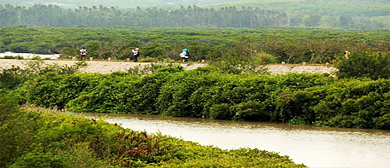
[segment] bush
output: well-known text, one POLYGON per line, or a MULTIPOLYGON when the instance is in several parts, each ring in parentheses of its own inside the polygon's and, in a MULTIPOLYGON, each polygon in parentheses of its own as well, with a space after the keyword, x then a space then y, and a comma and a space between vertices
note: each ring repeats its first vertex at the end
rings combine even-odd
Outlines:
POLYGON ((137 94, 138 85, 137 85, 139 78, 136 76, 129 75, 125 76, 115 76, 109 75, 100 80, 96 86, 86 92, 77 96, 75 99, 71 99, 67 105, 70 110, 80 112, 101 112, 124 113, 135 113, 136 108, 137 104, 128 104, 129 100, 133 99, 137 94))
MULTIPOLYGON (((72 66, 66 66, 50 65, 46 65, 41 61, 33 61, 29 62, 27 67, 23 69, 19 67, 12 66, 12 68, 8 69, 4 69, 0 71, 0 95, 4 94, 12 90, 17 88, 22 84, 27 81, 37 76, 46 74, 47 73, 52 72, 50 73, 63 74, 73 74, 81 67, 87 65, 84 63, 78 63, 72 66)), ((30 87, 30 89, 33 89, 29 86, 26 86, 26 88, 30 87)))
POLYGON ((386 114, 382 116, 375 119, 375 124, 376 128, 381 129, 383 129, 390 130, 390 113, 386 114))
POLYGON ((140 57, 138 61, 141 62, 158 62, 158 59, 153 57, 141 57, 141 59, 140 57))
POLYGON ((24 57, 19 55, 14 58, 20 60, 24 59, 24 57))
POLYGON ((10 168, 22 168, 37 167, 44 168, 59 167, 63 167, 65 166, 60 159, 53 155, 49 153, 35 152, 31 152, 33 153, 29 153, 19 158, 15 163, 10 166, 10 168))
POLYGON ((270 121, 270 114, 266 112, 268 111, 263 110, 264 105, 262 102, 256 101, 250 101, 240 103, 231 107, 230 108, 230 112, 231 110, 234 115, 233 118, 235 120, 245 120, 263 121, 270 121))
POLYGON ((217 96, 212 94, 213 91, 209 91, 205 89, 214 89, 213 86, 217 83, 222 84, 229 81, 231 79, 228 77, 222 76, 218 73, 214 73, 217 69, 208 67, 206 68, 199 68, 195 70, 188 71, 177 73, 170 78, 161 88, 159 96, 156 105, 157 109, 160 114, 176 116, 187 116, 198 117, 202 116, 206 117, 208 113, 206 109, 211 106, 207 106, 208 102, 213 102, 209 104, 219 103, 215 100, 217 99, 213 99, 207 96, 208 93, 211 96, 217 96), (200 97, 192 96, 193 95, 201 95, 205 97, 200 100, 200 97), (202 92, 198 91, 200 88, 202 92))
POLYGON ((390 80, 367 81, 351 80, 349 81, 343 81, 324 87, 323 97, 321 101, 311 107, 314 111, 316 118, 316 124, 329 126, 340 127, 369 128, 377 128, 382 127, 374 123, 380 118, 390 113, 389 109, 390 80))
POLYGON ((9 69, 2 69, 0 72, 0 95, 6 94, 8 92, 16 88, 22 83, 26 80, 27 76, 26 72, 23 68, 22 70, 20 67, 11 66, 13 67, 9 69))
POLYGON ((118 167, 176 167, 180 166, 199 167, 209 166, 224 167, 304 167, 304 165, 299 165, 295 164, 286 156, 281 156, 276 153, 252 149, 243 148, 229 151, 210 146, 202 146, 196 143, 188 142, 178 139, 169 137, 159 134, 149 134, 128 129, 123 128, 115 124, 110 124, 101 120, 88 119, 84 118, 66 115, 61 115, 54 111, 46 110, 42 111, 36 108, 24 106, 21 112, 15 113, 14 118, 9 118, 6 125, 0 125, 1 134, 0 139, 0 167, 118 167))
POLYGON ((315 112, 314 114, 313 106, 317 105, 324 97, 324 89, 320 87, 311 88, 304 90, 292 91, 286 90, 280 93, 275 99, 275 108, 276 113, 272 117, 272 121, 289 122, 294 122, 299 121, 299 123, 305 123, 309 124, 313 123, 316 119, 315 112))
POLYGON ((32 60, 40 60, 42 59, 38 56, 34 56, 34 57, 30 59, 32 60))
POLYGON ((265 52, 261 52, 259 53, 254 56, 254 60, 257 62, 258 62, 263 65, 268 64, 278 63, 277 62, 277 61, 275 57, 275 56, 272 55, 265 52))
POLYGON ((3 59, 14 59, 14 57, 12 56, 4 56, 3 59))
POLYGON ((215 119, 230 119, 235 115, 230 111, 229 106, 229 105, 225 103, 221 104, 215 104, 211 106, 210 111, 210 118, 215 119))
POLYGON ((377 79, 381 78, 390 79, 390 55, 383 55, 380 53, 373 53, 365 52, 361 53, 351 54, 349 59, 343 59, 339 60, 339 63, 335 65, 339 70, 337 77, 341 78, 347 78, 352 77, 377 79))
POLYGON ((9 94, 0 97, 0 126, 4 124, 5 124, 5 122, 9 120, 10 117, 12 117, 12 113, 13 114, 18 111, 18 109, 17 98, 11 94, 9 94))

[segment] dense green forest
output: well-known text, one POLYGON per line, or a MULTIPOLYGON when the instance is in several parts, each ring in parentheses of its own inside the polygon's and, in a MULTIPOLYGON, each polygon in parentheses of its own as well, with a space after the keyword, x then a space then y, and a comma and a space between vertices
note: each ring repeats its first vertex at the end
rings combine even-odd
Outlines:
POLYGON ((313 63, 319 63, 332 62, 346 50, 352 53, 361 53, 367 51, 388 54, 390 50, 390 31, 373 31, 318 29, 274 29, 270 28, 254 29, 229 29, 207 28, 178 29, 156 28, 89 28, 85 27, 71 28, 37 28, 13 27, 11 28, 0 28, 0 52, 10 51, 15 52, 26 52, 44 54, 62 54, 62 58, 68 58, 79 55, 79 47, 85 46, 88 52, 88 56, 97 59, 106 59, 110 57, 123 60, 130 57, 132 48, 139 47, 141 51, 141 58, 152 58, 156 60, 180 60, 179 54, 183 47, 188 47, 191 52, 190 61, 197 61, 204 59, 211 61, 223 59, 245 57, 259 57, 270 60, 270 63, 300 63, 304 62, 313 63))
POLYGON ((302 4, 295 4, 290 6, 303 5, 302 9, 292 9, 285 5, 268 3, 264 6, 254 4, 217 7, 182 6, 171 8, 154 7, 150 8, 133 7, 130 9, 122 9, 117 7, 100 5, 94 6, 87 6, 83 5, 76 8, 67 8, 53 4, 46 5, 36 4, 28 7, 22 6, 13 6, 8 4, 0 5, 0 27, 23 26, 54 27, 99 26, 154 27, 220 27, 240 28, 277 27, 336 28, 359 29, 390 29, 390 19, 389 4, 385 4, 377 3, 373 5, 375 10, 367 10, 366 3, 359 4, 359 8, 340 8, 334 5, 329 6, 329 2, 319 1, 309 1, 302 4), (288 10, 283 10, 272 6, 285 6, 288 10))

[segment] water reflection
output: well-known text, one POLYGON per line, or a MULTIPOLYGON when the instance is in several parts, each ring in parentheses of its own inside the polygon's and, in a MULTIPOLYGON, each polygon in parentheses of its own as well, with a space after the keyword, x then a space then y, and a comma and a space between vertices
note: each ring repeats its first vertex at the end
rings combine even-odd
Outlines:
POLYGON ((120 123, 123 127, 152 133, 161 132, 164 134, 190 141, 198 142, 203 145, 211 145, 226 149, 233 149, 243 147, 257 148, 259 149, 278 152, 283 155, 288 155, 297 163, 303 163, 310 167, 390 167, 390 131, 372 130, 352 129, 323 128, 308 126, 302 126, 270 123, 225 121, 189 118, 179 118, 144 115, 95 114, 85 114, 86 116, 96 118, 103 116, 105 120, 111 123, 120 123))

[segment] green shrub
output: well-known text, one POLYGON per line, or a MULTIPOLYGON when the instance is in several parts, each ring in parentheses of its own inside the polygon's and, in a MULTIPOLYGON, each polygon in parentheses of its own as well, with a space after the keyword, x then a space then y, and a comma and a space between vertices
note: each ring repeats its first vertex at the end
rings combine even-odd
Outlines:
POLYGON ((5 122, 11 118, 14 113, 18 111, 18 109, 17 98, 13 95, 12 94, 8 94, 0 97, 0 126, 4 124, 5 124, 5 122))
POLYGON ((272 55, 265 52, 261 52, 259 53, 254 56, 254 60, 260 64, 264 65, 265 64, 270 64, 277 63, 277 61, 275 57, 275 56, 272 55))
POLYGON ((74 99, 70 100, 67 105, 71 111, 90 112, 102 112, 125 113, 135 113, 136 108, 137 104, 128 104, 129 100, 133 99, 133 97, 137 96, 136 91, 138 89, 137 85, 139 78, 135 76, 117 76, 109 75, 105 78, 101 79, 97 85, 87 92, 84 92, 78 96, 74 99))
POLYGON ((29 153, 19 158, 15 163, 10 166, 10 168, 24 168, 37 167, 44 168, 61 167, 65 167, 65 166, 60 159, 53 155, 49 153, 35 152, 31 152, 33 153, 29 153))
POLYGON ((158 62, 158 59, 153 57, 141 57, 137 60, 140 62, 158 62))
POLYGON ((229 104, 224 103, 222 104, 215 104, 211 106, 210 111, 210 118, 215 119, 231 119, 234 115, 234 113, 230 111, 229 104))
POLYGON ((136 104, 135 109, 136 113, 144 113, 157 114, 157 109, 156 105, 157 99, 159 96, 161 87, 169 80, 172 75, 171 73, 178 71, 179 70, 173 67, 168 67, 166 68, 158 69, 156 73, 148 76, 144 76, 137 85, 139 87, 137 88, 136 88, 132 97, 128 96, 127 96, 130 104, 136 104))
MULTIPOLYGON (((217 74, 214 74, 215 70, 216 69, 207 67, 208 68, 201 68, 194 70, 181 72, 171 76, 171 77, 161 88, 159 96, 156 103, 157 110, 161 114, 175 116, 189 116, 198 117, 202 115, 200 111, 193 111, 193 104, 190 100, 192 94, 196 92, 199 88, 204 87, 213 86, 215 82, 219 82, 217 74)), ((196 106, 202 108, 200 103, 196 106)))
POLYGON ((299 119, 301 124, 303 122, 309 124, 315 122, 316 118, 314 111, 312 108, 320 102, 325 96, 324 89, 320 87, 321 88, 311 88, 304 90, 292 91, 286 90, 282 92, 276 97, 275 102, 276 113, 272 117, 272 121, 289 122, 299 119))
POLYGON ((22 69, 19 67, 12 66, 12 68, 8 69, 4 69, 0 70, 0 95, 6 94, 8 92, 16 88, 28 78, 28 73, 27 75, 26 70, 22 69))
POLYGON ((20 60, 24 59, 24 57, 19 55, 14 58, 20 60))
POLYGON ((0 167, 118 167, 202 167, 206 166, 229 167, 304 167, 304 165, 299 165, 295 164, 286 156, 281 156, 276 153, 252 149, 243 148, 229 151, 210 146, 202 146, 196 143, 188 142, 178 139, 169 137, 159 134, 148 134, 144 132, 133 131, 129 129, 125 129, 115 124, 110 124, 101 120, 88 119, 84 118, 66 115, 61 115, 56 112, 46 110, 42 111, 38 109, 25 106, 22 110, 14 115, 13 118, 7 118, 7 125, 0 125, 0 130, 2 134, 0 138, 0 167))
POLYGON ((365 52, 363 53, 358 53, 350 55, 349 59, 342 59, 336 66, 339 70, 337 76, 340 78, 347 78, 351 77, 366 78, 377 79, 381 78, 390 79, 390 55, 383 55, 380 53, 373 53, 365 52))
MULTIPOLYGON (((47 74, 45 73, 67 74, 73 74, 81 67, 87 65, 84 63, 76 63, 75 65, 71 66, 46 65, 46 67, 42 61, 30 61, 27 67, 23 69, 19 67, 12 66, 12 68, 8 69, 2 69, 0 72, 0 95, 4 94, 10 91, 11 90, 18 88, 21 84, 37 76, 47 74)), ((26 86, 27 88, 30 86, 26 86)), ((32 89, 31 86, 30 89, 32 89)))
POLYGON ((390 130, 390 112, 382 116, 375 119, 375 128, 382 129, 390 130))
POLYGON ((34 56, 34 57, 30 59, 32 60, 40 60, 42 59, 38 56, 34 56))
POLYGON ((4 56, 3 59, 14 59, 14 57, 12 56, 4 56))
POLYGON ((256 101, 246 101, 248 102, 243 102, 230 107, 230 112, 231 110, 234 115, 233 118, 235 120, 245 120, 264 121, 270 121, 270 114, 266 112, 268 111, 263 110, 264 105, 262 102, 256 101))

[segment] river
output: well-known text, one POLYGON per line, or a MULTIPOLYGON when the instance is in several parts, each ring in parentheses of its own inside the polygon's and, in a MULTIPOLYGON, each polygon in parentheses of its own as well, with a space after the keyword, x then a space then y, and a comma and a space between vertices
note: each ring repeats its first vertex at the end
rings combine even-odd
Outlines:
POLYGON ((160 132, 166 135, 181 138, 188 141, 198 142, 203 145, 212 145, 224 149, 234 149, 242 147, 256 148, 264 150, 277 152, 282 155, 288 155, 296 163, 302 163, 310 167, 360 167, 371 168, 390 167, 390 131, 353 129, 322 128, 318 127, 256 122, 241 122, 186 118, 177 118, 160 116, 119 114, 89 114, 83 114, 88 117, 98 118, 103 115, 105 120, 111 123, 117 123, 126 128, 153 133, 160 132))

